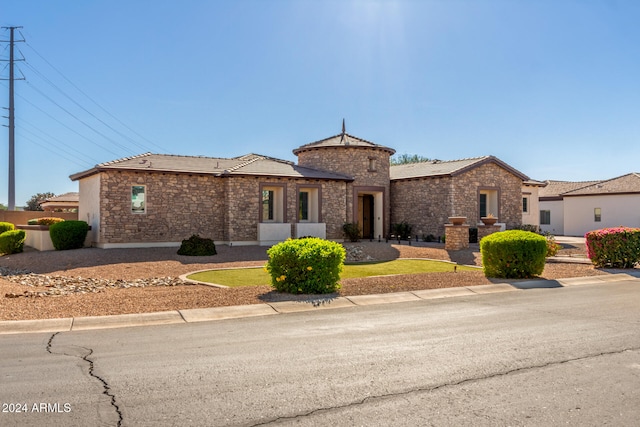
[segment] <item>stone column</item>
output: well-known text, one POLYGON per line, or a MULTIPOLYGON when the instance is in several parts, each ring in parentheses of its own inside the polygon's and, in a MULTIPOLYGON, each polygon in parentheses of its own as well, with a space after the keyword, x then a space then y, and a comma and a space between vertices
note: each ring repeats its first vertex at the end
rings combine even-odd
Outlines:
POLYGON ((458 225, 450 224, 445 224, 445 250, 458 250, 465 249, 469 248, 469 225, 467 224, 458 225))
POLYGON ((501 227, 497 225, 478 225, 478 243, 483 238, 493 233, 500 231, 501 227))

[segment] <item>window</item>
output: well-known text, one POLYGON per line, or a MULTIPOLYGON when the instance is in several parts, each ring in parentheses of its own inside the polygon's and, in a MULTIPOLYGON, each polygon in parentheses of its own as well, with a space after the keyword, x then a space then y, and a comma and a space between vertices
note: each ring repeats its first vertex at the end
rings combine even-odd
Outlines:
POLYGON ((480 214, 478 220, 491 214, 497 217, 499 216, 499 208, 498 204, 499 196, 499 191, 496 189, 484 188, 486 189, 480 189, 478 201, 479 213, 480 214))
POLYGON ((529 211, 529 203, 528 197, 523 197, 522 202, 522 209, 523 213, 528 213, 529 211))
POLYGON ((480 217, 486 217, 487 215, 487 194, 482 194, 481 192, 480 197, 480 207, 479 205, 480 213, 480 217))
POLYGON ((133 213, 145 213, 146 211, 145 198, 145 194, 146 186, 131 186, 131 208, 133 213))
POLYGON ((299 196, 299 214, 298 219, 302 221, 309 221, 309 191, 300 191, 299 196))
POLYGON ((320 212, 320 198, 321 186, 313 184, 303 184, 297 186, 298 195, 297 218, 299 222, 305 222, 316 223, 320 222, 321 217, 320 212))
POLYGON ((594 211, 594 221, 597 222, 601 222, 601 208, 595 208, 594 211))
POLYGON ((368 171, 371 172, 375 172, 376 170, 376 158, 374 157, 369 157, 368 160, 368 171))
POLYGON ((274 221, 274 199, 275 199, 273 190, 262 190, 262 217, 263 221, 274 221))
POLYGON ((540 210, 540 224, 543 225, 550 225, 551 222, 550 217, 550 210, 540 210))
POLYGON ((286 203, 285 190, 285 186, 278 184, 271 184, 265 185, 261 184, 259 191, 260 202, 261 206, 259 208, 259 222, 268 222, 281 223, 286 222, 286 218, 285 207, 286 203))

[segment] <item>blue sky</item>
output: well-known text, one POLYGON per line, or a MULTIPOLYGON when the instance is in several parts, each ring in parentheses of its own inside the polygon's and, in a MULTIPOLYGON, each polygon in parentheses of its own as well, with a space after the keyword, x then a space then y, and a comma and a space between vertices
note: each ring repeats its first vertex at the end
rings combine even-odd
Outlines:
MULTIPOLYGON (((640 2, 608 0, 475 0, 363 1, 241 0, 237 1, 87 0, 10 0, 3 2, 0 25, 24 27, 16 35, 27 42, 15 44, 26 60, 16 65, 27 80, 16 82, 16 205, 21 206, 35 193, 77 191, 77 184, 67 177, 99 163, 146 152, 231 157, 253 152, 295 161, 293 148, 340 133, 343 117, 349 133, 392 148, 398 152, 448 160, 492 154, 534 179, 581 180, 607 179, 639 170, 640 109, 640 2)), ((0 203, 7 203, 8 131, 0 128, 0 203)), ((8 107, 8 82, 0 81, 0 106, 8 107)), ((3 61, 0 77, 8 78, 8 69, 3 61)), ((3 58, 8 58, 7 42, 0 49, 3 58)), ((8 40, 8 31, 1 31, 2 40, 8 40)))

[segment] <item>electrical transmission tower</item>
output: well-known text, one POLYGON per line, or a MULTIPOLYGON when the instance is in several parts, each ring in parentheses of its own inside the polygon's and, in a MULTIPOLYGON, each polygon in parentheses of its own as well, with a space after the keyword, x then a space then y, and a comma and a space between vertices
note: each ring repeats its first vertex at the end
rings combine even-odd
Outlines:
MULTIPOLYGON (((23 42, 26 40, 14 40, 14 31, 21 27, 2 27, 2 29, 10 29, 10 40, 0 40, 0 42, 10 42, 9 74, 9 101, 8 116, 9 140, 9 154, 8 183, 8 210, 12 211, 15 210, 15 125, 14 92, 14 83, 15 79, 14 72, 14 44, 17 42, 23 42)), ((25 59, 19 59, 16 61, 22 61, 25 59)), ((23 77, 18 80, 23 80, 23 77)))

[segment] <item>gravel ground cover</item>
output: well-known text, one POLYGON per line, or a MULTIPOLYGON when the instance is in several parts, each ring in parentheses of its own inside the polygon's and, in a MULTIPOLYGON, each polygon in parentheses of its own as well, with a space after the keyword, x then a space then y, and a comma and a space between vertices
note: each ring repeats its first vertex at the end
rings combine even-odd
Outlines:
MULTIPOLYGON (((278 293, 268 286, 262 286, 227 289, 185 283, 177 277, 191 272, 208 269, 264 265, 267 259, 266 248, 257 246, 239 247, 218 246, 218 255, 207 257, 191 257, 176 255, 177 248, 110 249, 85 248, 76 250, 40 252, 27 247, 23 253, 0 257, 0 320, 20 320, 121 314, 263 303, 271 301, 311 298, 278 293)), ((496 283, 502 280, 486 279, 480 269, 475 271, 418 274, 348 279, 341 281, 342 287, 335 296, 347 296, 496 283)), ((443 244, 429 243, 395 244, 364 241, 344 244, 350 261, 389 260, 399 258, 421 258, 443 260, 461 264, 481 266, 480 254, 477 245, 463 251, 446 251, 443 244)), ((610 271, 595 269, 590 264, 570 263, 547 263, 541 278, 552 279, 610 274, 610 271)), ((559 255, 574 259, 586 256, 584 245, 565 246, 559 255)))

